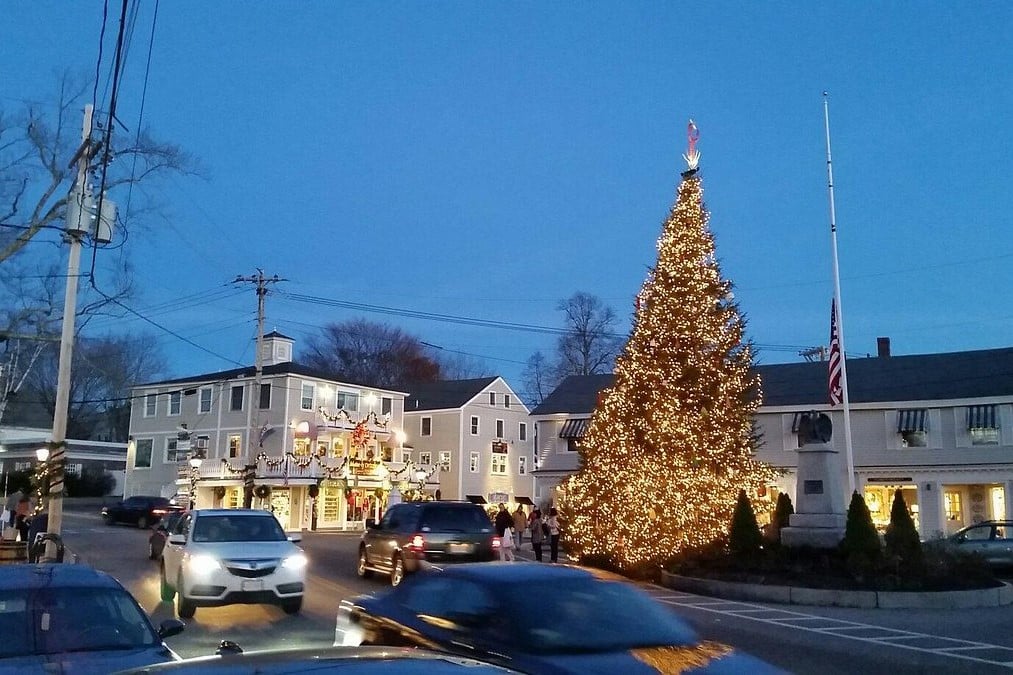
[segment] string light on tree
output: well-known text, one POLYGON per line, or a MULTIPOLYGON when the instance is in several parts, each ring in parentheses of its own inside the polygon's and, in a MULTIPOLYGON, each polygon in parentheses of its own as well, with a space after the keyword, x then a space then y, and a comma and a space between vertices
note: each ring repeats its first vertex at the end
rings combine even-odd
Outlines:
POLYGON ((639 292, 631 337, 616 364, 613 387, 602 393, 581 447, 582 469, 565 484, 566 501, 571 507, 566 537, 580 555, 611 555, 620 566, 662 561, 686 548, 710 542, 727 531, 740 488, 751 492, 775 477, 775 470, 754 460, 753 420, 762 399, 759 379, 751 373, 752 349, 745 337, 745 322, 731 294, 732 283, 722 278, 702 196, 697 127, 691 120, 688 131, 689 149, 684 157, 688 165, 658 243, 658 260, 639 292))

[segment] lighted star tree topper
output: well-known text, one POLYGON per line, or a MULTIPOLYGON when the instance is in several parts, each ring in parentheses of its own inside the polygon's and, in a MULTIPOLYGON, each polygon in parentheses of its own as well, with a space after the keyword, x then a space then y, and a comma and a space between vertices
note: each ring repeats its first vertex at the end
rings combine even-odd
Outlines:
POLYGON ((739 489, 752 493, 777 475, 774 469, 755 460, 754 416, 763 399, 759 379, 752 371, 752 349, 744 338, 745 322, 732 296, 732 282, 722 278, 702 197, 697 126, 689 121, 689 150, 684 156, 688 166, 658 242, 658 261, 637 295, 633 332, 617 362, 613 387, 602 392, 581 448, 582 468, 566 484, 567 538, 580 556, 610 556, 623 568, 645 562, 660 562, 691 546, 706 544, 728 531, 739 489))

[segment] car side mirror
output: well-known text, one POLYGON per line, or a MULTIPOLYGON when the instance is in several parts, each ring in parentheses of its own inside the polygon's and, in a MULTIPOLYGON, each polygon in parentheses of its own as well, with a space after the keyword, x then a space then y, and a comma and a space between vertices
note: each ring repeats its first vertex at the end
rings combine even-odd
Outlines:
POLYGON ((379 526, 376 520, 372 518, 365 519, 365 527, 368 529, 379 529, 379 526))
POLYGON ((302 541, 302 532, 290 532, 292 533, 287 533, 287 537, 288 541, 295 543, 302 541))
POLYGON ((160 638, 168 638, 182 633, 185 628, 185 623, 177 619, 166 619, 160 623, 158 630, 158 634, 160 638))
POLYGON ((177 533, 178 534, 171 534, 168 539, 168 543, 178 545, 186 545, 186 535, 177 533))

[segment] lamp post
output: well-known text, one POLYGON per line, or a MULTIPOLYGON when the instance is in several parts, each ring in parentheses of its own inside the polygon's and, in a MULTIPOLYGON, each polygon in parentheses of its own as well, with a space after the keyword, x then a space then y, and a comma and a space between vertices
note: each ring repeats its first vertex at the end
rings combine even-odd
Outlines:
POLYGON ((414 474, 414 476, 418 484, 419 501, 423 501, 424 491, 428 475, 426 471, 421 469, 417 469, 414 474))
POLYGON ((197 451, 189 460, 189 464, 191 469, 190 476, 189 510, 194 510, 196 503, 196 493, 197 485, 200 475, 200 468, 203 461, 203 457, 201 453, 197 451))
POLYGON ((47 491, 49 476, 47 462, 50 456, 50 451, 48 447, 44 446, 36 449, 36 455, 38 462, 36 469, 37 486, 39 501, 36 507, 36 512, 40 511, 44 508, 43 499, 47 491))

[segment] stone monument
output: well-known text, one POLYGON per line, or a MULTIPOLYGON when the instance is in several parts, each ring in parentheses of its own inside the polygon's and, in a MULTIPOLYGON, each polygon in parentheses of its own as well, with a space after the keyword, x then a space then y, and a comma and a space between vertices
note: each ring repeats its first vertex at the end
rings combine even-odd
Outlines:
POLYGON ((799 423, 799 441, 795 513, 789 517, 789 525, 780 531, 781 543, 790 547, 810 546, 816 548, 835 548, 843 539, 846 526, 846 513, 837 451, 830 444, 832 437, 832 422, 825 413, 804 413, 799 423))

